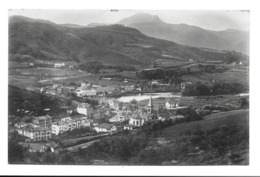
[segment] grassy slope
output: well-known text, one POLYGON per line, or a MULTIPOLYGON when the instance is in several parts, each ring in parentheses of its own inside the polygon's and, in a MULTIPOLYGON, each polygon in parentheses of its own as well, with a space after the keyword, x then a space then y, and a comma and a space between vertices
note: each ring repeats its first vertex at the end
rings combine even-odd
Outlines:
POLYGON ((243 110, 238 110, 220 113, 217 113, 209 115, 205 117, 204 116, 204 120, 200 121, 191 122, 174 125, 170 127, 164 129, 163 131, 166 135, 175 136, 179 136, 179 134, 189 130, 194 131, 198 128, 196 127, 201 127, 203 131, 206 130, 218 127, 226 126, 231 124, 235 124, 248 125, 249 117, 248 118, 249 110, 247 109, 243 110))
MULTIPOLYGON (((165 162, 169 162, 168 165, 171 165, 171 160, 175 160, 177 161, 176 165, 245 165, 249 165, 249 118, 248 114, 249 110, 239 110, 216 114, 206 117, 201 121, 178 124, 164 129, 158 136, 165 139, 171 143, 158 146, 156 151, 147 151, 154 154, 155 164, 165 162)), ((145 162, 146 164, 150 164, 152 158, 146 157, 151 160, 145 162)))

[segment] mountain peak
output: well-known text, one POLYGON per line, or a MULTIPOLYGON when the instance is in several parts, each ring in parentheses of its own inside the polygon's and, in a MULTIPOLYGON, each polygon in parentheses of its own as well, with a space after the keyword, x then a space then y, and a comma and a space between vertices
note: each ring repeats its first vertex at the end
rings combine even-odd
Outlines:
POLYGON ((143 13, 138 13, 134 15, 127 18, 125 18, 118 22, 118 24, 131 25, 129 24, 141 23, 156 22, 162 22, 160 18, 158 17, 160 16, 154 15, 143 13))

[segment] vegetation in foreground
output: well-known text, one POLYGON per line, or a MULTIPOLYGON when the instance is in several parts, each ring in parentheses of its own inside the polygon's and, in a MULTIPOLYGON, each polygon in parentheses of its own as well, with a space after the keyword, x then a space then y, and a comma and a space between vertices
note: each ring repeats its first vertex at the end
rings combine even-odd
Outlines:
POLYGON ((37 153, 27 152, 14 141, 14 135, 9 141, 9 163, 45 164, 92 164, 96 160, 101 160, 109 164, 138 165, 235 165, 245 165, 249 164, 248 154, 249 146, 249 130, 248 109, 244 109, 238 114, 226 114, 219 118, 210 118, 199 121, 178 123, 157 121, 157 123, 149 124, 138 130, 136 133, 127 131, 120 135, 102 139, 96 142, 91 146, 85 149, 79 149, 75 152, 62 151, 58 153, 44 152, 46 153, 37 153))

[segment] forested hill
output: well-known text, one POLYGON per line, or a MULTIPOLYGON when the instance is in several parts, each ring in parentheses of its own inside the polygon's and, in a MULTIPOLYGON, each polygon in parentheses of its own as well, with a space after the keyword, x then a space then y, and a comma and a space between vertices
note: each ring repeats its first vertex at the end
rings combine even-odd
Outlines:
POLYGON ((9 52, 10 60, 22 61, 23 58, 33 61, 33 60, 52 61, 75 61, 81 63, 88 61, 97 61, 105 64, 122 65, 145 65, 156 59, 161 58, 184 60, 192 59, 201 61, 206 60, 229 60, 230 58, 247 59, 248 56, 233 52, 223 51, 201 48, 189 47, 168 41, 149 37, 141 33, 136 29, 120 25, 102 26, 91 28, 84 27, 80 28, 70 27, 53 23, 48 21, 32 19, 19 16, 14 16, 9 18, 9 52))

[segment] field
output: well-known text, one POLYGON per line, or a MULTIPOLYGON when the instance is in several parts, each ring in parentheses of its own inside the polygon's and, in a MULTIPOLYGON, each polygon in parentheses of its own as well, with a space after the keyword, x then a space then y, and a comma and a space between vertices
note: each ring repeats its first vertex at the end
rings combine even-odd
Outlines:
POLYGON ((204 117, 204 120, 179 124, 166 128, 162 131, 164 135, 174 137, 174 136, 178 136, 186 131, 195 131, 200 127, 203 131, 219 127, 222 127, 234 124, 239 124, 249 128, 249 111, 250 110, 247 109, 243 110, 238 110, 221 113, 217 113, 204 117))
POLYGON ((225 80, 234 82, 238 82, 247 85, 249 85, 249 73, 247 70, 243 69, 239 69, 233 68, 235 69, 231 69, 224 72, 205 73, 189 74, 188 74, 181 76, 181 78, 183 81, 196 82, 202 82, 216 80, 214 81, 225 80))
POLYGON ((238 102, 240 98, 239 96, 235 95, 220 95, 218 96, 199 96, 195 97, 191 96, 187 96, 181 97, 180 102, 181 105, 190 106, 194 107, 195 108, 199 108, 206 104, 219 105, 231 105, 235 107, 240 106, 237 104, 239 104, 238 102))
MULTIPOLYGON (((221 95, 217 96, 199 96, 195 97, 191 96, 187 96, 168 98, 154 98, 153 100, 154 108, 157 109, 157 107, 165 107, 165 105, 166 101, 170 101, 172 99, 179 103, 180 105, 185 106, 191 106, 194 108, 200 108, 205 105, 207 104, 218 105, 230 105, 234 107, 234 108, 239 107, 239 101, 240 97, 236 95, 221 95)), ((147 105, 148 101, 148 98, 147 100, 143 100, 138 102, 139 107, 140 106, 144 106, 147 105)), ((176 95, 180 95, 179 91, 173 94, 176 95)))
POLYGON ((9 75, 20 75, 37 76, 43 76, 54 77, 58 77, 73 76, 81 74, 81 73, 75 70, 68 69, 64 69, 48 68, 20 68, 18 69, 9 69, 9 75))

